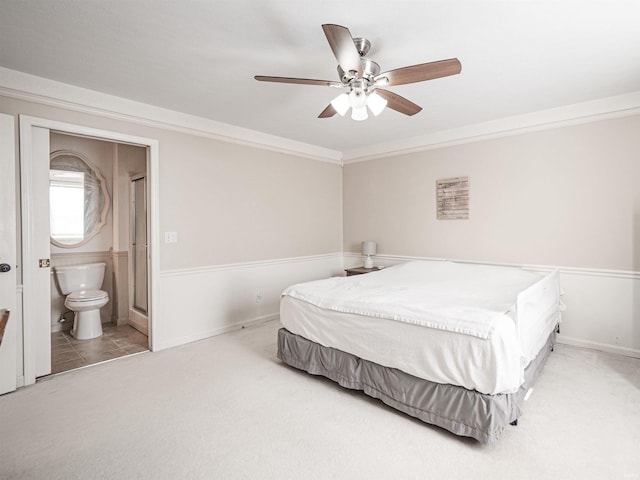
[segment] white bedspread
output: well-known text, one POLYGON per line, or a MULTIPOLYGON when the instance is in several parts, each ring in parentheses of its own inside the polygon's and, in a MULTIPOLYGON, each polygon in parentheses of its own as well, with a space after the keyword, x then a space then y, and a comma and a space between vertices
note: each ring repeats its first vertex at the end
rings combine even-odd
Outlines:
POLYGON ((445 261, 439 262, 416 261, 387 268, 372 274, 327 279, 295 285, 286 289, 283 294, 302 300, 322 308, 335 311, 377 317, 486 338, 495 330, 496 322, 512 321, 504 315, 515 310, 517 295, 541 279, 541 275, 514 268, 462 264, 445 261))
POLYGON ((348 277, 338 277, 294 285, 284 290, 281 305, 281 320, 284 327, 322 345, 339 349, 386 366, 399 369, 416 376, 439 383, 448 383, 490 394, 516 392, 523 379, 524 368, 533 359, 559 319, 559 289, 556 272, 545 276, 515 268, 462 264, 443 261, 419 261, 389 267, 378 272, 348 277), (519 320, 526 320, 526 326, 518 326, 519 320), (527 307, 527 312, 516 312, 527 307))

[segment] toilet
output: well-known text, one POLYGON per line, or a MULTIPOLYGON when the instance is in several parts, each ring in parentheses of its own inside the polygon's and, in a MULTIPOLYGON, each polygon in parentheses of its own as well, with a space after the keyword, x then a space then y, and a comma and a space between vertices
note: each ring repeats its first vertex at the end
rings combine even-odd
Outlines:
POLYGON ((90 264, 56 267, 55 271, 58 283, 62 294, 66 295, 64 304, 70 310, 74 312, 74 322, 71 334, 75 339, 84 340, 98 337, 103 334, 100 313, 100 309, 108 303, 109 298, 108 293, 100 289, 103 282, 106 263, 92 263, 90 264))

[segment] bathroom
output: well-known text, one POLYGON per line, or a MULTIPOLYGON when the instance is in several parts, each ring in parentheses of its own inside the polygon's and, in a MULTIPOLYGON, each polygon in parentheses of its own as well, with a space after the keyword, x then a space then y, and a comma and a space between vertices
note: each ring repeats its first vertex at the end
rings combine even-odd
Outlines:
POLYGON ((149 319, 147 313, 148 295, 146 234, 147 230, 146 185, 147 149, 143 147, 54 132, 50 134, 51 168, 50 198, 51 206, 51 365, 53 374, 148 350, 149 319), (95 334, 95 338, 78 339, 72 330, 76 313, 66 306, 57 270, 68 266, 92 264, 105 263, 104 279, 99 289, 108 294, 108 300, 99 310, 99 321, 102 331, 95 334), (84 225, 80 227, 81 233, 67 233, 73 230, 71 216, 73 202, 67 199, 73 195, 73 173, 84 169, 84 175, 92 177, 95 185, 95 193, 90 193, 85 186, 79 194, 76 211, 84 225))

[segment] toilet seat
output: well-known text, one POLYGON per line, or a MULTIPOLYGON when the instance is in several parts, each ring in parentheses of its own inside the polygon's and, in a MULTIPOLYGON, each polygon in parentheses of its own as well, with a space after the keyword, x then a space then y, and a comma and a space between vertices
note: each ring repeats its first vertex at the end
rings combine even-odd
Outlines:
POLYGON ((93 302, 107 298, 108 298, 108 293, 104 291, 95 289, 89 289, 87 290, 82 290, 70 293, 67 297, 67 300, 77 303, 89 302, 93 302))

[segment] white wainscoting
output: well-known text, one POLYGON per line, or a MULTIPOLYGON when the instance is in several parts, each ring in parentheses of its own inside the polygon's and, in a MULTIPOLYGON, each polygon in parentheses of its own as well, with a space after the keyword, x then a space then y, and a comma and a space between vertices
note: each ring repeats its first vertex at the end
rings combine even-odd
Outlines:
POLYGON ((154 350, 160 350, 231 331, 253 324, 278 318, 281 292, 291 284, 334 276, 343 275, 343 253, 329 254, 245 263, 159 272, 160 281, 158 311, 152 312, 153 317, 152 334, 154 342, 154 350))
MULTIPOLYGON (((518 267, 543 273, 555 270, 559 270, 561 287, 564 291, 563 302, 567 307, 562 316, 561 332, 557 340, 561 343, 638 358, 640 358, 640 272, 534 265, 496 264, 491 264, 518 267)), ((432 258, 386 255, 377 255, 374 259, 374 265, 390 266, 395 264, 413 260, 446 260, 439 258, 432 258)), ((359 254, 345 253, 344 258, 345 268, 362 265, 363 257, 359 254)), ((464 262, 486 264, 482 262, 464 262)))
MULTIPOLYGON (((284 288, 295 283, 344 274, 343 269, 363 264, 363 256, 353 253, 337 253, 323 255, 160 272, 160 292, 159 311, 154 313, 154 349, 159 350, 220 334, 260 322, 278 318, 280 294, 284 288), (258 292, 261 298, 257 301, 258 292)), ((566 306, 558 342, 623 355, 640 358, 640 272, 533 265, 499 264, 543 272, 559 269, 564 302, 566 306)), ((378 255, 374 260, 376 265, 387 266, 413 260, 445 260, 436 258, 378 255)))
POLYGON ((559 268, 561 286, 565 293, 563 300, 566 306, 561 327, 561 333, 558 337, 559 342, 572 345, 639 358, 640 358, 640 277, 637 272, 606 272, 595 270, 566 270, 559 268))

